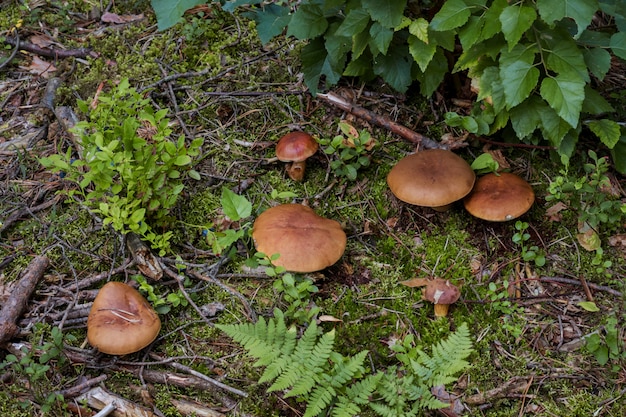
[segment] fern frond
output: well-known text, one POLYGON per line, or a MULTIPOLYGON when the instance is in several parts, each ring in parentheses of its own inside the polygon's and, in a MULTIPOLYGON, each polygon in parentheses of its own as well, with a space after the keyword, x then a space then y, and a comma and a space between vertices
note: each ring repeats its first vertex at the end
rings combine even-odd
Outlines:
POLYGON ((371 397, 378 387, 384 375, 381 371, 376 373, 377 374, 369 375, 362 379, 355 382, 345 389, 345 394, 338 399, 338 403, 347 402, 364 405, 369 403, 371 401, 371 397))
POLYGON ((332 402, 336 395, 335 390, 330 386, 318 385, 314 389, 309 396, 307 401, 306 410, 303 417, 312 417, 319 416, 328 406, 332 402))
POLYGON ((345 358, 339 354, 330 373, 331 374, 331 378, 330 382, 332 386, 337 387, 344 386, 348 381, 352 380, 355 376, 359 376, 365 374, 365 369, 363 365, 365 358, 369 352, 366 349, 351 357, 345 358))

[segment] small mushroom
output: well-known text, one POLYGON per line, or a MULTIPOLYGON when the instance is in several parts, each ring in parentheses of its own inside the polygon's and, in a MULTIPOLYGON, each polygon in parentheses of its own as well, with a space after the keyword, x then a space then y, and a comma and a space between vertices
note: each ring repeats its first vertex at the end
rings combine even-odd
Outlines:
POLYGON ((475 181, 475 174, 468 163, 459 156, 449 150, 435 149, 428 149, 404 157, 392 168, 387 177, 387 182, 393 194, 402 201, 419 206, 430 207, 439 211, 446 211, 452 203, 463 198, 471 191, 475 181))
POLYGON ((423 299, 433 303, 434 305, 434 313, 436 317, 447 317, 449 306, 458 300, 460 296, 460 291, 458 287, 452 284, 449 280, 445 280, 440 278, 430 279, 417 278, 410 280, 401 282, 401 284, 411 287, 423 287, 423 299))
POLYGON ((109 282, 100 289, 94 301, 87 320, 87 337, 90 344, 103 353, 114 355, 125 355, 139 351, 154 341, 160 331, 161 323, 157 314, 146 300, 138 291, 126 284, 118 282, 109 282))
POLYGON ((336 263, 344 253, 347 240, 345 233, 338 222, 318 216, 311 208, 298 204, 283 204, 269 209, 264 212, 255 220, 252 231, 252 236, 257 250, 269 256, 279 253, 279 258, 274 261, 274 265, 284 267, 287 271, 307 273, 321 270, 336 263))
POLYGON ((535 195, 533 190, 529 183, 520 177, 514 174, 506 172, 486 174, 478 179, 471 193, 464 198, 464 205, 467 211, 475 217, 485 220, 495 222, 502 222, 515 219, 527 212, 534 203, 535 195))
POLYGON ((280 161, 289 163, 287 166, 287 172, 290 178, 296 181, 302 181, 304 177, 306 166, 306 160, 318 151, 319 145, 312 136, 304 132, 296 131, 284 135, 278 142, 276 146, 276 156, 280 161))

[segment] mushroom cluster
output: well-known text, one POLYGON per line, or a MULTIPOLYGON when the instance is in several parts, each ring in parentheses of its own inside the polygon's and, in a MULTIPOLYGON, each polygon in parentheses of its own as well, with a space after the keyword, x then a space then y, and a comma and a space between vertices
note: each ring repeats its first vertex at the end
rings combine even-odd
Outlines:
POLYGON ((278 142, 276 146, 276 157, 282 162, 288 163, 287 170, 289 177, 295 181, 302 181, 304 177, 306 166, 306 160, 317 152, 319 145, 315 139, 310 135, 304 132, 298 131, 294 131, 283 136, 278 142))
POLYGON ((147 301, 138 291, 126 284, 118 282, 108 282, 99 291, 94 301, 87 320, 87 337, 90 344, 101 352, 113 355, 124 355, 136 352, 147 346, 155 340, 160 330, 161 324, 159 317, 147 301))
POLYGON ((471 191, 475 181, 475 173, 467 162, 459 156, 449 150, 435 149, 428 149, 404 157, 392 168, 387 177, 387 182, 393 194, 402 201, 419 206, 431 207, 439 211, 447 210, 453 202, 460 200, 471 191))
POLYGON ((279 258, 274 261, 274 265, 283 267, 288 271, 305 273, 321 270, 336 263, 344 253, 347 241, 347 236, 338 222, 318 216, 312 208, 298 204, 284 204, 270 208, 257 217, 253 225, 252 236, 257 250, 269 256, 279 253, 279 258))

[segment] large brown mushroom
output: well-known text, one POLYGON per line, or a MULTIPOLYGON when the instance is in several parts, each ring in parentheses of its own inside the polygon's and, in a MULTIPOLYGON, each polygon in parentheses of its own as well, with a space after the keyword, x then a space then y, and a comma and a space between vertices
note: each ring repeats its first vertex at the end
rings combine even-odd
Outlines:
POLYGON ((534 192, 530 184, 520 177, 514 174, 506 172, 486 174, 478 179, 471 193, 464 198, 464 205, 467 211, 474 216, 481 219, 494 222, 501 222, 515 219, 527 212, 533 204, 535 197, 534 192))
POLYGON ((432 279, 416 278, 411 280, 400 282, 404 285, 411 287, 424 287, 422 295, 423 299, 428 301, 434 304, 434 313, 436 317, 444 317, 448 315, 449 306, 458 300, 460 296, 460 291, 458 287, 452 284, 449 280, 446 280, 439 278, 432 279))
POLYGON ((471 191, 475 181, 475 174, 468 163, 459 156, 449 150, 435 149, 428 149, 404 157, 392 168, 387 177, 387 182, 393 194, 402 201, 419 206, 431 207, 439 211, 447 210, 452 203, 463 198, 471 191))
POLYGON ((283 267, 288 271, 305 273, 321 270, 336 263, 340 258, 345 250, 347 239, 346 235, 338 222, 318 216, 311 208, 298 204, 283 204, 269 209, 264 212, 255 220, 252 231, 252 236, 257 250, 268 256, 276 254, 281 255, 274 261, 274 265, 283 267))
POLYGON ((139 351, 154 341, 160 330, 161 325, 159 317, 147 301, 138 291, 126 284, 118 282, 109 282, 100 289, 94 301, 88 317, 87 326, 87 337, 90 344, 103 353, 114 355, 125 355, 139 351))
POLYGON ((287 170, 289 177, 295 181, 302 181, 304 177, 306 166, 306 160, 318 151, 319 145, 313 137, 305 132, 295 131, 287 134, 282 137, 277 144, 276 149, 276 156, 280 161, 288 163, 287 170))

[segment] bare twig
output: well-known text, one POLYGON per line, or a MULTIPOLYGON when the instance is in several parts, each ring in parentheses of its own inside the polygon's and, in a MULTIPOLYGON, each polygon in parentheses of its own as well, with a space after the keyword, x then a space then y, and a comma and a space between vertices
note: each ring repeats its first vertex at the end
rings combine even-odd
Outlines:
POLYGON ((14 37, 6 37, 3 41, 7 44, 15 47, 25 51, 33 53, 40 56, 59 58, 66 58, 68 57, 85 58, 89 57, 96 58, 100 55, 88 48, 81 48, 64 50, 44 48, 38 46, 27 42, 20 41, 18 36, 14 37))
POLYGON ((316 97, 321 99, 328 103, 363 119, 367 121, 375 124, 401 136, 411 142, 422 146, 425 148, 432 148, 447 149, 447 147, 398 123, 393 121, 386 117, 375 113, 364 108, 351 103, 338 95, 331 92, 327 94, 318 93, 316 97))

